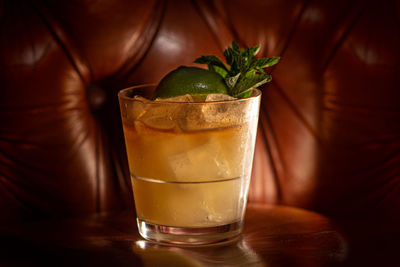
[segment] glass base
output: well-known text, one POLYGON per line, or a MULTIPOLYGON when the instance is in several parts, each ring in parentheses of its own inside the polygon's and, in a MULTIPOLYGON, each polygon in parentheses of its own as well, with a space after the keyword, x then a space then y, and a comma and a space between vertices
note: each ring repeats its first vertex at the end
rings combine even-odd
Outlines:
POLYGON ((161 243, 173 245, 192 246, 196 246, 213 244, 230 241, 236 237, 241 233, 243 225, 241 221, 219 226, 199 228, 179 227, 174 227, 152 224, 138 218, 137 221, 139 232, 142 237, 148 240, 161 243))

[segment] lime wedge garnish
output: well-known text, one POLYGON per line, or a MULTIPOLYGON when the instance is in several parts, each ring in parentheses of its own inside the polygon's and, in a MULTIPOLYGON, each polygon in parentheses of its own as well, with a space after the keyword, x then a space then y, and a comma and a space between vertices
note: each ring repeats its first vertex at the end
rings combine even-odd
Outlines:
POLYGON ((157 98, 162 99, 171 98, 188 94, 192 96, 195 101, 204 101, 208 94, 228 94, 228 88, 223 78, 215 72, 195 67, 190 67, 182 66, 167 74, 160 82, 154 93, 153 99, 157 98))

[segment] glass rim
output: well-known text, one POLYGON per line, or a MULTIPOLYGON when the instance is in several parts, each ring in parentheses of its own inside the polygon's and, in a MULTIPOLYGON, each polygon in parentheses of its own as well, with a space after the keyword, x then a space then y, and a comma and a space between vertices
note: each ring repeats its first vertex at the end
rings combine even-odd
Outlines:
POLYGON ((260 89, 256 88, 252 88, 253 92, 256 94, 249 97, 228 100, 206 101, 197 102, 181 101, 165 101, 167 100, 160 101, 156 101, 148 99, 144 100, 126 96, 125 93, 128 91, 138 89, 138 88, 153 87, 157 86, 158 85, 154 83, 150 83, 148 84, 143 84, 131 86, 120 90, 118 93, 118 97, 121 99, 128 101, 135 101, 140 102, 146 104, 158 104, 156 105, 163 104, 209 104, 214 103, 212 104, 225 103, 233 103, 249 101, 256 98, 261 97, 262 93, 260 89))

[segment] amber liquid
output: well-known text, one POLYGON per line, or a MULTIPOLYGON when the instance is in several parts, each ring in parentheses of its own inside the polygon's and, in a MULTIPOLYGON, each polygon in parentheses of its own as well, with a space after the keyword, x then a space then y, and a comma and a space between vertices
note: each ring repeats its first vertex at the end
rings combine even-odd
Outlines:
POLYGON ((209 130, 182 132, 184 131, 154 129, 137 120, 133 125, 124 124, 124 131, 130 169, 136 209, 138 218, 152 224, 179 227, 206 227, 222 225, 240 221, 245 209, 251 164, 253 155, 253 146, 249 144, 254 138, 247 124, 209 130))

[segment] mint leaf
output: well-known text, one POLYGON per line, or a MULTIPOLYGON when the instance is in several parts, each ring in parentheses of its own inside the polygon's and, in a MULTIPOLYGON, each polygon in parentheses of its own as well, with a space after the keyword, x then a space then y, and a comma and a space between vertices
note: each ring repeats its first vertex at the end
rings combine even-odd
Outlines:
POLYGON ((246 91, 242 92, 239 94, 235 96, 235 97, 239 99, 242 98, 250 97, 252 92, 252 88, 247 89, 246 91))
POLYGON ((260 45, 258 45, 252 48, 249 48, 249 50, 253 56, 257 55, 260 49, 260 45))
POLYGON ((206 64, 208 65, 208 69, 215 72, 219 74, 224 78, 227 76, 229 70, 228 69, 222 61, 217 57, 213 55, 208 55, 210 56, 202 56, 198 58, 193 62, 201 64, 206 64))
POLYGON ((216 65, 213 65, 209 64, 208 67, 208 69, 213 71, 219 74, 224 78, 228 75, 228 72, 226 68, 222 68, 216 65))
POLYGON ((233 55, 233 51, 229 46, 224 52, 224 56, 226 60, 227 64, 231 66, 233 62, 233 58, 232 53, 233 55))
POLYGON ((210 56, 202 56, 198 58, 194 61, 195 63, 204 64, 210 65, 217 66, 224 69, 224 70, 228 71, 228 70, 224 63, 217 57, 213 55, 208 55, 210 56))
POLYGON ((254 68, 256 67, 263 68, 269 67, 274 65, 278 63, 280 58, 278 57, 273 57, 269 58, 262 58, 255 60, 251 67, 254 68))
POLYGON ((228 66, 227 66, 219 59, 215 56, 203 56, 195 60, 195 63, 206 64, 208 65, 209 70, 217 72, 224 78, 229 90, 229 95, 240 98, 251 96, 252 88, 258 87, 272 80, 270 75, 265 73, 264 68, 273 66, 279 62, 280 58, 275 57, 255 59, 255 55, 260 51, 260 45, 245 49, 240 49, 238 44, 234 41, 232 41, 232 46, 227 48, 224 52, 225 59, 228 66))
POLYGON ((272 80, 271 76, 265 73, 248 72, 246 76, 241 78, 236 84, 234 88, 231 90, 232 96, 236 97, 247 90, 258 87, 272 80))
POLYGON ((233 50, 238 51, 240 51, 239 48, 238 44, 233 40, 232 42, 232 46, 233 50))
POLYGON ((225 81, 229 89, 232 91, 232 90, 235 86, 241 74, 242 73, 238 73, 236 76, 230 77, 225 78, 225 81))

